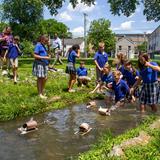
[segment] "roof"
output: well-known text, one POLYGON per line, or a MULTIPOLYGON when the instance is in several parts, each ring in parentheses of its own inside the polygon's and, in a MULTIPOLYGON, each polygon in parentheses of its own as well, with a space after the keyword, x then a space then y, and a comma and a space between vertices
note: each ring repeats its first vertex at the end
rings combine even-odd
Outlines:
POLYGON ((131 43, 134 44, 134 43, 131 39, 124 37, 120 38, 116 43, 117 43, 125 39, 131 43))
POLYGON ((83 38, 76 38, 74 39, 64 39, 64 45, 73 45, 78 44, 79 46, 82 42, 83 44, 84 39, 83 41, 83 38))

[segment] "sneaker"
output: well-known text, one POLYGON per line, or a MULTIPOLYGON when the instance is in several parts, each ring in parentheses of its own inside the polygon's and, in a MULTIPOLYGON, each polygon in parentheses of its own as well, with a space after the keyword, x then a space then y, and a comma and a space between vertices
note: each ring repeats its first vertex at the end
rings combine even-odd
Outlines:
POLYGON ((70 89, 70 90, 67 91, 71 93, 75 92, 75 90, 74 89, 70 89))
POLYGON ((47 97, 41 94, 38 96, 42 99, 47 99, 47 97))

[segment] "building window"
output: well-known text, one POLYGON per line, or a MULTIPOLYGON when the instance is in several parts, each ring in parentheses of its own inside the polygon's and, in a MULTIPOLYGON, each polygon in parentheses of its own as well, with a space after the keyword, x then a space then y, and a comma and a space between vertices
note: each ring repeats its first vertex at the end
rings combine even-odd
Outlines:
POLYGON ((131 46, 128 46, 128 51, 131 50, 131 46))
POLYGON ((122 46, 119 46, 119 50, 122 50, 122 46))

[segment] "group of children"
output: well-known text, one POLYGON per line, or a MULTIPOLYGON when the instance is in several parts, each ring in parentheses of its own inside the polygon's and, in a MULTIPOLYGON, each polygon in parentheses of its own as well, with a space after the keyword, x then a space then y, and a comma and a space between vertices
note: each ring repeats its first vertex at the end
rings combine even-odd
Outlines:
POLYGON ((6 27, 0 35, 0 58, 1 68, 3 71, 5 63, 8 66, 5 68, 9 69, 11 65, 12 68, 14 84, 18 83, 17 82, 17 77, 18 61, 18 56, 21 55, 21 51, 19 45, 19 40, 20 40, 18 36, 13 37, 11 33, 11 29, 10 27, 6 27))

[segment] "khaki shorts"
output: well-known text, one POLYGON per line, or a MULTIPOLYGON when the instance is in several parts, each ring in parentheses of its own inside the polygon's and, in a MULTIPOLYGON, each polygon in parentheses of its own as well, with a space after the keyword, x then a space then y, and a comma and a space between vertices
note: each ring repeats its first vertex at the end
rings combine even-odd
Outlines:
POLYGON ((9 59, 12 67, 14 67, 18 68, 18 58, 12 59, 13 58, 9 59))

